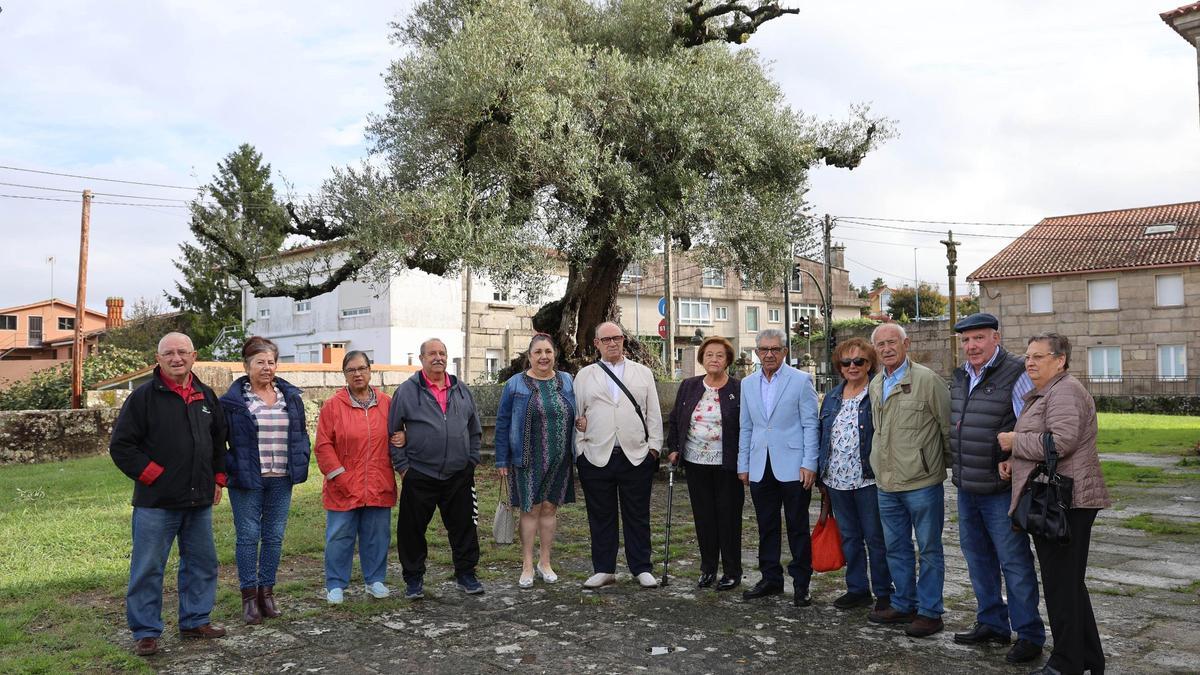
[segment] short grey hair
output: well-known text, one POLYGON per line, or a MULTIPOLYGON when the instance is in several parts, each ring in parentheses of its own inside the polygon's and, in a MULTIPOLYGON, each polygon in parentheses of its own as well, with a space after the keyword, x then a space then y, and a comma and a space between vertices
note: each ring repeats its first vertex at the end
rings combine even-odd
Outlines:
POLYGON ((419 355, 424 355, 428 344, 435 342, 439 343, 449 352, 445 342, 439 338, 434 337, 427 339, 420 344, 419 351, 419 355))
POLYGON ((908 338, 907 333, 903 326, 898 323, 882 323, 873 330, 871 336, 871 342, 873 346, 876 342, 877 335, 883 330, 888 329, 893 329, 899 331, 900 339, 902 341, 908 338))
POLYGON ((181 332, 169 332, 161 337, 158 343, 156 350, 159 354, 162 352, 164 343, 173 338, 181 338, 187 341, 188 351, 195 351, 194 344, 191 338, 187 335, 181 332))
POLYGON ((1064 356, 1065 360, 1064 365, 1064 370, 1069 368, 1071 352, 1071 345, 1069 339, 1065 336, 1056 332, 1043 332, 1028 338, 1027 345, 1037 342, 1045 342, 1052 354, 1064 356))
POLYGON ((768 339, 777 339, 785 348, 789 345, 786 344, 786 335, 781 329, 770 328, 759 331, 755 338, 755 343, 756 347, 760 346, 763 340, 768 339))

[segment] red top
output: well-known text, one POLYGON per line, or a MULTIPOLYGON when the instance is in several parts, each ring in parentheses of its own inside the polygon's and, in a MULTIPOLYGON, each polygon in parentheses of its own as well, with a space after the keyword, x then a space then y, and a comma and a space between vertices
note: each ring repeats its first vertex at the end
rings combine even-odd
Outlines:
POLYGON ((322 406, 318 420, 314 453, 323 476, 327 476, 341 469, 334 478, 324 480, 322 491, 323 508, 332 511, 348 511, 364 507, 392 508, 396 503, 397 491, 395 473, 390 462, 387 431, 390 398, 376 388, 377 404, 367 409, 355 406, 346 387, 342 387, 322 406))
POLYGON ((448 374, 444 376, 443 387, 439 387, 426 377, 425 373, 422 371, 422 379, 428 387, 441 408, 444 415, 447 411, 448 407, 448 390, 450 386, 450 378, 448 374))

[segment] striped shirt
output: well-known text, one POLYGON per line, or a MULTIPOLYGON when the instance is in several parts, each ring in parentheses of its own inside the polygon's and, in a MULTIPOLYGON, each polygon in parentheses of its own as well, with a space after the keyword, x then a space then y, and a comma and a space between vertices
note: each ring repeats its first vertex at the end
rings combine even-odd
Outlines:
POLYGON ((274 385, 275 405, 267 405, 263 399, 253 392, 248 381, 242 388, 249 412, 255 419, 258 430, 258 444, 261 472, 263 476, 274 477, 287 475, 288 461, 288 436, 289 420, 284 397, 278 387, 274 385))

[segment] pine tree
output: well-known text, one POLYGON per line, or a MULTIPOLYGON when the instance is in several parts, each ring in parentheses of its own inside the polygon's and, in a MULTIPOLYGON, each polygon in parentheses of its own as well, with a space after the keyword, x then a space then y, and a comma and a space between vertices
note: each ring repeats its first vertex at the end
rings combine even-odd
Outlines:
POLYGON ((288 216, 276 196, 271 180, 271 166, 263 162, 262 155, 252 145, 244 144, 221 161, 211 183, 202 188, 203 196, 191 203, 191 230, 198 244, 180 244, 181 257, 172 262, 183 275, 183 282, 176 282, 176 295, 167 294, 168 302, 188 316, 191 336, 197 349, 208 346, 224 329, 240 325, 240 292, 222 263, 228 258, 217 254, 212 242, 217 238, 230 239, 243 242, 252 260, 277 252, 285 237, 288 216))

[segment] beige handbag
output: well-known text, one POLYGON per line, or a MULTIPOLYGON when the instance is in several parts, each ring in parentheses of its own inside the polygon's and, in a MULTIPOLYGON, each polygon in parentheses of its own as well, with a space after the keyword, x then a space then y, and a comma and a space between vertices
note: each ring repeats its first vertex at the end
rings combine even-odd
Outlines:
POLYGON ((508 498, 508 481, 506 476, 500 482, 500 494, 494 518, 493 533, 494 541, 498 544, 513 544, 515 536, 515 514, 508 498))

